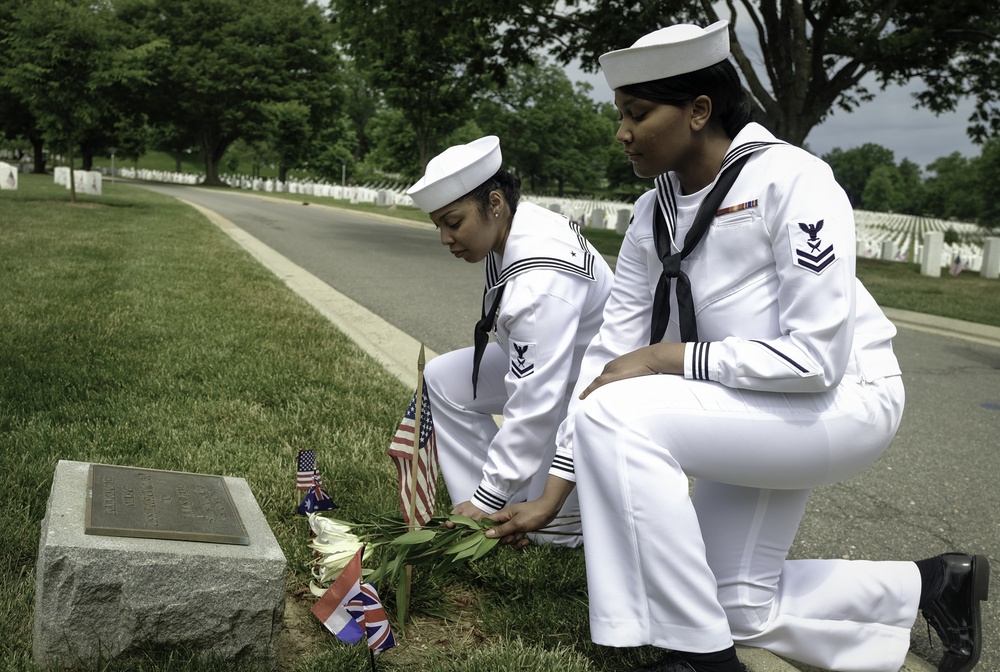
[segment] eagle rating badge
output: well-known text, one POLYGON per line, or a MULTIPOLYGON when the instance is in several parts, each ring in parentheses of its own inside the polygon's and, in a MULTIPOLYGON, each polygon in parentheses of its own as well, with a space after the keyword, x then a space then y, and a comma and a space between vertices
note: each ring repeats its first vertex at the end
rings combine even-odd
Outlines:
POLYGON ((836 260, 833 244, 825 245, 820 235, 824 225, 824 219, 813 224, 805 223, 789 223, 791 245, 795 264, 818 275, 836 260))
POLYGON ((523 344, 511 341, 511 365, 510 370, 516 378, 523 378, 534 372, 535 364, 535 344, 531 343, 527 343, 523 344))

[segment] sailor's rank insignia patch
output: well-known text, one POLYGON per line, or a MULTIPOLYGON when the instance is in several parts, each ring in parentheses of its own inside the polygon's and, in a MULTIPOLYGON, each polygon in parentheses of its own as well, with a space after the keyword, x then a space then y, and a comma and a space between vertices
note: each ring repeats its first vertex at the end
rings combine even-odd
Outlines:
POLYGON ((819 274, 834 262, 836 258, 833 244, 824 244, 821 234, 824 224, 824 219, 814 223, 792 223, 788 225, 794 263, 799 266, 814 273, 819 274))
POLYGON ((511 361, 510 372, 517 378, 523 378, 533 373, 535 368, 535 344, 531 343, 518 343, 511 340, 511 352, 510 350, 511 361))

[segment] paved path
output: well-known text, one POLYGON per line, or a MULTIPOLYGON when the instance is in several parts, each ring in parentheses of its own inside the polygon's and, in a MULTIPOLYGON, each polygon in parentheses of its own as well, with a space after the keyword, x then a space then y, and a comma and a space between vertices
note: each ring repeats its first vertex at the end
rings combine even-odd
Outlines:
MULTIPOLYGON (((872 468, 853 480, 815 491, 792 552, 793 556, 880 559, 917 559, 953 549, 989 555, 1000 572, 1000 490, 993 481, 1000 469, 1000 329, 889 309, 885 311, 900 329, 895 344, 906 382, 907 405, 900 431, 884 457, 872 468)), ((455 261, 443 253, 432 226, 334 208, 186 187, 148 187, 200 205, 206 215, 407 385, 415 385, 414 363, 420 342, 428 345, 429 356, 469 344, 481 294, 481 267, 455 261)), ((977 670, 1000 670, 1000 622, 996 600, 984 609, 986 649, 977 670)), ((928 644, 923 618, 917 618, 905 672, 929 672, 935 668, 923 662, 940 658, 938 646, 928 644)), ((784 672, 811 668, 793 666, 763 651, 745 650, 740 654, 753 672, 784 672)))

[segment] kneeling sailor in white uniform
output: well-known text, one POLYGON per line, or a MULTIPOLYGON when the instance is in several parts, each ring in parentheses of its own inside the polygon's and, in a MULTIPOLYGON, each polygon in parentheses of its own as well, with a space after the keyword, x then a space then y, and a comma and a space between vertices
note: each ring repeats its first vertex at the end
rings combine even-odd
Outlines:
MULTIPOLYGON (((555 437, 577 379, 583 354, 599 327, 613 277, 609 266, 565 216, 520 200, 519 178, 502 169, 502 156, 498 137, 488 136, 465 145, 453 146, 429 162, 424 176, 406 192, 439 229, 441 241, 453 255, 470 263, 485 261, 486 278, 481 319, 474 329, 476 346, 447 353, 427 362, 424 378, 432 410, 440 466, 455 512, 479 519, 511 503, 536 498, 542 491, 555 451, 555 437), (503 417, 499 429, 493 415, 503 417), (494 331, 496 340, 489 343, 489 333, 494 331)), ((564 520, 540 541, 573 546, 581 544, 578 506, 574 498, 567 500, 560 515, 564 520)))
POLYGON ((903 664, 918 609, 938 633, 946 649, 938 672, 967 672, 977 663, 982 639, 979 603, 987 597, 989 567, 986 557, 953 553, 917 561, 787 560, 811 490, 852 478, 873 464, 890 443, 901 420, 905 393, 891 342, 896 330, 855 276, 855 226, 851 204, 824 161, 779 140, 752 120, 750 103, 729 57, 729 28, 725 21, 710 26, 676 25, 646 35, 629 48, 605 54, 600 61, 622 119, 617 136, 637 176, 655 179, 655 188, 639 198, 620 253, 603 326, 587 352, 580 376, 579 401, 560 430, 556 460, 542 498, 494 514, 504 525, 490 534, 513 540, 547 522, 577 481, 583 519, 592 640, 609 646, 657 646, 671 651, 646 669, 667 672, 741 672, 733 643, 763 648, 823 669, 862 672, 897 672, 903 664))

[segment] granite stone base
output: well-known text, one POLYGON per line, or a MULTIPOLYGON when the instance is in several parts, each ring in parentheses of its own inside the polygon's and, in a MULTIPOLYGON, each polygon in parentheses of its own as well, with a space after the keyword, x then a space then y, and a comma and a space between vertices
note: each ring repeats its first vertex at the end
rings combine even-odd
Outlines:
POLYGON ((244 478, 225 477, 226 485, 250 538, 250 545, 243 545, 92 535, 84 534, 89 462, 60 461, 57 465, 41 531, 36 571, 33 656, 39 666, 73 666, 153 651, 178 651, 273 668, 276 664, 284 609, 286 560, 244 478))

